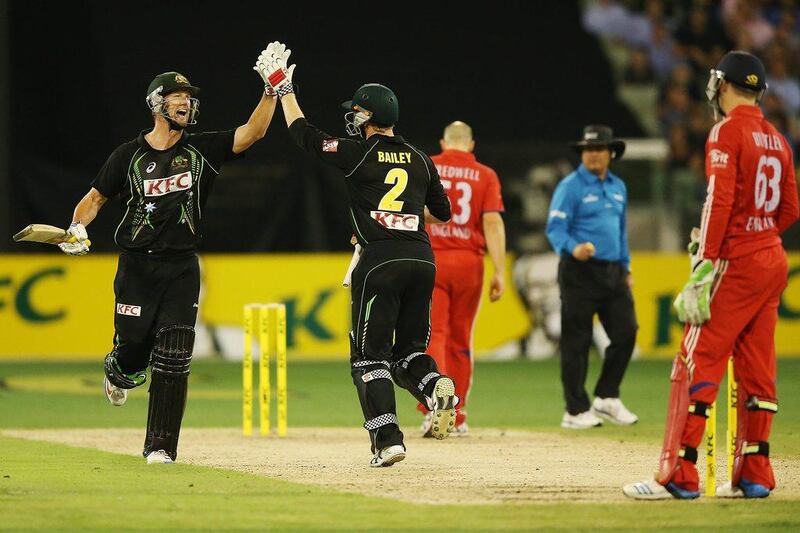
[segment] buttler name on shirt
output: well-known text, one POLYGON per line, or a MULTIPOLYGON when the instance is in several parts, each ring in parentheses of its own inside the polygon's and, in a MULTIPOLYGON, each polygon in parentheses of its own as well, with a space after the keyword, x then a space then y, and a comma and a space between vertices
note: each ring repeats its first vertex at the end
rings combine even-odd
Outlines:
POLYGON ((181 173, 171 176, 165 178, 144 180, 144 189, 146 197, 162 196, 171 193, 190 189, 193 183, 191 171, 181 173))

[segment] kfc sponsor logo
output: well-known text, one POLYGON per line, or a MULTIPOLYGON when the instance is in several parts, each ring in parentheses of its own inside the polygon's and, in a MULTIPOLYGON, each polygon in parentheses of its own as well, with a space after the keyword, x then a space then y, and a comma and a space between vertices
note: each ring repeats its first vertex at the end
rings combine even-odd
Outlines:
POLYGON ((712 166, 721 167, 726 167, 728 163, 729 155, 727 153, 717 149, 712 149, 709 153, 710 162, 712 166))
POLYGON ((171 193, 190 189, 193 183, 191 171, 181 173, 165 178, 144 180, 144 184, 145 196, 150 197, 162 196, 171 193))
POLYGON ((116 306, 116 310, 117 314, 136 317, 141 317, 141 306, 136 306, 127 304, 117 303, 116 306))
POLYGON ((408 214, 392 213, 380 211, 371 211, 370 216, 383 226, 389 229, 404 231, 417 231, 419 226, 419 219, 418 215, 408 214))
POLYGON ((327 139, 322 141, 322 152, 338 152, 338 139, 327 139))

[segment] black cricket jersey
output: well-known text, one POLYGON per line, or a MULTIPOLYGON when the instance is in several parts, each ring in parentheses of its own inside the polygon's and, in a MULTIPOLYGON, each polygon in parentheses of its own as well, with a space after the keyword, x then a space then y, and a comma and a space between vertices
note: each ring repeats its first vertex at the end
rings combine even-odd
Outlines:
POLYGON ((431 242, 425 230, 424 209, 426 205, 433 216, 443 221, 449 220, 451 215, 450 203, 441 183, 437 170, 428 156, 398 136, 372 135, 368 140, 332 137, 301 118, 294 121, 289 128, 291 135, 300 147, 316 156, 323 162, 339 168, 344 172, 350 203, 350 220, 358 242, 363 246, 373 242, 391 240, 431 242))
POLYGON ((186 255, 194 252, 201 238, 200 228, 203 210, 215 179, 223 162, 244 155, 233 153, 234 130, 215 132, 189 133, 184 131, 179 141, 167 150, 157 150, 151 147, 143 136, 150 130, 143 130, 135 140, 124 143, 112 152, 91 185, 107 198, 119 197, 125 207, 125 212, 115 232, 115 241, 124 251, 157 256, 186 255))

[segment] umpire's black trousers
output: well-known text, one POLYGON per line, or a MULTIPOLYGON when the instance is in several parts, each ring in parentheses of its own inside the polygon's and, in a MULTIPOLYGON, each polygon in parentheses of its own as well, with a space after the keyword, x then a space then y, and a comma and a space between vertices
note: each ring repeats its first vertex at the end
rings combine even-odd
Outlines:
POLYGON ((619 398, 619 388, 633 351, 638 327, 635 315, 633 297, 627 282, 627 271, 620 263, 595 260, 579 261, 570 256, 562 256, 559 266, 558 277, 561 302, 561 336, 559 345, 561 357, 561 376, 567 410, 572 416, 590 409, 590 401, 585 389, 589 351, 593 338, 593 317, 596 312, 610 340, 610 344, 605 352, 602 370, 594 391, 595 397, 608 398, 619 398))

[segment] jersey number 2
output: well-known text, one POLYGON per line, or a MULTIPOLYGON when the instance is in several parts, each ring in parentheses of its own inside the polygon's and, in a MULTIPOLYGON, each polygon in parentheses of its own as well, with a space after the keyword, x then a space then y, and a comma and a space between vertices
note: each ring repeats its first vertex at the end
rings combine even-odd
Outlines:
POLYGON ((387 211, 398 212, 402 210, 404 202, 396 199, 405 191, 408 181, 408 175, 407 171, 401 168, 392 168, 387 174, 383 183, 394 185, 382 198, 377 209, 387 211))
POLYGON ((782 166, 780 160, 771 156, 762 155, 758 163, 755 182, 755 188, 754 192, 756 209, 760 209, 763 207, 766 213, 774 211, 777 207, 780 201, 780 183, 782 166), (768 166, 773 173, 770 178, 765 171, 768 166), (767 201, 767 192, 768 188, 771 194, 767 201))

